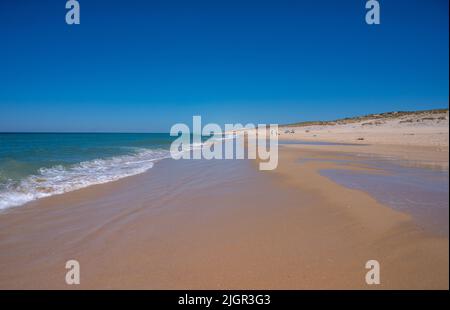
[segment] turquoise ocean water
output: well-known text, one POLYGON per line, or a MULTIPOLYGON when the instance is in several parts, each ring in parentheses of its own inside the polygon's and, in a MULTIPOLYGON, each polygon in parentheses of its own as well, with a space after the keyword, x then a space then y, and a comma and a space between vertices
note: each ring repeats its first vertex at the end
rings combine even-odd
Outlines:
POLYGON ((92 185, 114 181, 125 177, 142 173, 152 168, 155 163, 159 160, 170 157, 169 149, 171 142, 176 138, 164 133, 144 133, 140 134, 126 133, 0 133, 0 210, 21 205, 27 202, 40 198, 63 193, 92 185))

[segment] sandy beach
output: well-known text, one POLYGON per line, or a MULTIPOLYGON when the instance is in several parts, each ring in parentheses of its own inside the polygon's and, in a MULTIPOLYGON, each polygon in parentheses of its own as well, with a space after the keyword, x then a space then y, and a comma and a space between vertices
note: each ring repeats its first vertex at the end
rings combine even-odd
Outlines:
POLYGON ((280 132, 280 139, 311 141, 319 141, 358 144, 383 145, 388 145, 398 149, 398 146, 430 147, 432 150, 448 152, 449 140, 448 132, 449 124, 449 114, 448 110, 435 110, 411 112, 391 112, 337 120, 324 122, 307 122, 286 126, 282 126, 280 132))
POLYGON ((0 1, 0 280, 0 289, 12 305, 74 307, 124 303, 126 309, 134 302, 154 306, 194 306, 206 308, 255 304, 278 308, 305 307, 310 297, 313 305, 380 307, 392 305, 438 308, 433 306, 448 296, 450 235, 449 190, 449 0, 275 1, 110 1, 102 0, 26 1, 0 1), (145 291, 132 294, 121 290, 145 291))
POLYGON ((281 129, 280 139, 292 142, 280 145, 279 167, 272 172, 259 171, 252 160, 162 160, 146 173, 109 183, 37 200, 20 207, 8 209, 0 214, 0 289, 111 289, 449 289, 448 196, 446 209, 431 217, 441 217, 446 211, 447 219, 431 225, 421 225, 414 212, 399 210, 383 203, 369 192, 347 187, 324 175, 322 171, 336 169, 382 175, 384 170, 371 164, 373 160, 388 158, 400 166, 446 171, 448 180, 448 118, 428 126, 400 127, 396 130, 381 124, 366 129, 366 125, 333 125, 338 126, 361 126, 361 132, 354 129, 345 132, 338 127, 315 128, 295 127, 295 133, 286 133, 281 129), (65 285, 65 262, 70 259, 79 260, 81 267, 81 284, 76 286, 65 285), (381 285, 369 286, 365 283, 365 262, 377 259, 381 266, 381 285), (357 145, 291 143, 305 140, 361 144, 357 145), (440 224, 441 234, 431 228, 440 224), (367 154, 363 163, 357 161, 367 154), (365 140, 355 140, 361 134, 365 140))

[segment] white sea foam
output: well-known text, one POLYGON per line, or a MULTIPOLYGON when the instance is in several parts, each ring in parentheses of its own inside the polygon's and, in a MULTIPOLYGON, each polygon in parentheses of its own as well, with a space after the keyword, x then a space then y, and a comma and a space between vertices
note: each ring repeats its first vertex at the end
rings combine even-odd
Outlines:
POLYGON ((118 180, 122 178, 138 174, 143 173, 153 167, 155 161, 170 157, 169 151, 165 150, 161 150, 139 149, 136 154, 113 157, 106 159, 98 159, 82 162, 68 167, 56 166, 49 168, 41 168, 36 175, 32 175, 18 182, 11 182, 2 189, 0 189, 0 210, 16 206, 19 206, 36 199, 64 193, 83 188, 92 185, 105 183, 118 180))

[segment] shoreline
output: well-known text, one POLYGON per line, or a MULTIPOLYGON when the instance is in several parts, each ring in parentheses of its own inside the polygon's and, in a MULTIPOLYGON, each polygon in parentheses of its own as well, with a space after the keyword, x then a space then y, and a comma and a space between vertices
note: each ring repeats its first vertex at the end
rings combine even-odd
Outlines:
MULTIPOLYGON (((273 172, 258 172, 251 161, 184 161, 162 160, 147 172, 120 180, 34 201, 0 216, 0 288, 70 288, 64 284, 64 262, 68 259, 78 258, 82 267, 82 288, 201 289, 277 288, 296 289, 315 288, 372 289, 364 283, 365 261, 380 258, 383 281, 379 288, 428 288, 448 289, 448 237, 437 236, 419 228, 409 215, 383 205, 366 193, 344 187, 319 174, 319 170, 332 164, 312 161, 299 165, 297 159, 305 154, 318 158, 341 152, 342 146, 315 146, 296 145, 280 148, 280 166, 273 172)), ((442 162, 441 157, 420 149, 410 158, 442 162)))

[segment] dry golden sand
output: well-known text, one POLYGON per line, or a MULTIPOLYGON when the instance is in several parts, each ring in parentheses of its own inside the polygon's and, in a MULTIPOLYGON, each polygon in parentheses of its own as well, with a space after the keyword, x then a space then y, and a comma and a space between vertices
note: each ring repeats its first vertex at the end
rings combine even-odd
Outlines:
MULTIPOLYGON (((76 288, 213 289, 377 289, 383 288, 428 289, 448 289, 449 238, 435 236, 418 228, 408 215, 400 213, 380 204, 367 194, 340 186, 319 174, 318 169, 332 167, 334 163, 319 161, 298 162, 299 158, 331 158, 341 151, 337 146, 297 146, 281 147, 279 168, 271 172, 259 172, 248 161, 161 161, 148 173, 109 184, 96 186, 59 196, 43 199, 0 215, 0 288, 52 288, 75 289, 64 284, 66 259, 78 259, 81 265, 81 285, 76 288), (381 285, 374 287, 365 285, 365 261, 377 259, 381 265, 381 285)), ((431 150, 417 149, 413 159, 428 162, 438 161, 443 156, 431 150)), ((375 152, 374 147, 367 147, 366 152, 375 152)), ((388 152, 381 147, 377 153, 388 152)))
POLYGON ((379 116, 379 117, 349 120, 345 121, 333 122, 327 125, 315 125, 299 126, 281 127, 279 131, 280 135, 279 139, 313 141, 322 141, 348 143, 379 145, 387 145, 395 147, 402 146, 412 146, 433 147, 439 151, 448 151, 449 145, 449 113, 447 109, 446 111, 431 112, 429 111, 406 114, 392 114, 387 117, 379 116))

